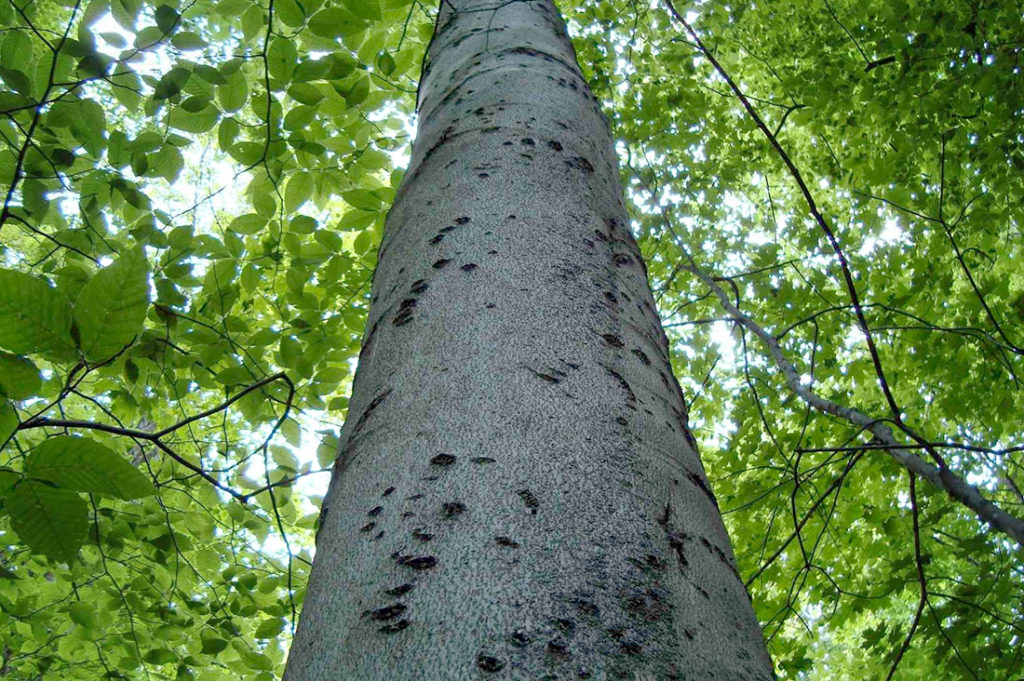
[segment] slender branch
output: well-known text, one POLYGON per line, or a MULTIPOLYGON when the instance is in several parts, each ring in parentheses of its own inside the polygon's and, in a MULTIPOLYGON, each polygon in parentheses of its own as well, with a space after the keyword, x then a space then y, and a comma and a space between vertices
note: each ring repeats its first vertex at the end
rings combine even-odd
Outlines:
POLYGON ((212 474, 178 454, 175 450, 161 440, 162 437, 194 422, 225 410, 242 397, 274 381, 283 381, 289 386, 289 393, 283 414, 278 419, 270 435, 262 446, 266 448, 270 438, 290 412, 295 389, 291 380, 282 372, 263 379, 247 387, 219 405, 184 419, 168 427, 156 432, 130 428, 92 421, 72 419, 53 419, 42 416, 35 416, 19 424, 17 430, 25 430, 37 428, 56 428, 92 430, 149 442, 158 448, 171 458, 222 491, 243 503, 247 503, 253 496, 287 483, 283 481, 267 485, 249 494, 243 494, 234 490, 217 480, 212 474))
POLYGON ((902 427, 902 413, 890 389, 872 333, 866 318, 847 258, 833 230, 821 212, 801 173, 785 150, 754 108, 747 97, 712 53, 704 44, 694 29, 676 9, 671 0, 665 0, 671 13, 684 27, 704 57, 708 59, 720 76, 726 81, 756 125, 762 132, 785 165, 798 186, 811 214, 824 234, 836 257, 842 272, 842 276, 853 306, 859 326, 867 344, 878 382, 896 423, 902 427))
MULTIPOLYGON (((786 356, 776 339, 763 328, 743 313, 733 304, 728 295, 709 275, 696 267, 689 253, 684 251, 692 264, 683 268, 696 276, 716 294, 725 312, 751 331, 765 344, 791 390, 818 411, 835 416, 871 432, 887 448, 883 449, 906 469, 946 492, 954 499, 971 509, 980 518, 1024 546, 1024 520, 1011 515, 984 497, 976 487, 969 484, 946 467, 935 466, 912 452, 896 440, 890 427, 882 420, 871 418, 854 408, 842 405, 817 395, 803 382, 796 367, 786 356)), ((934 451, 930 444, 915 437, 920 447, 934 451)))
POLYGON ((916 489, 916 479, 913 473, 910 473, 910 501, 912 509, 912 515, 915 561, 920 594, 916 611, 909 630, 901 646, 898 651, 886 677, 886 681, 891 681, 903 657, 908 649, 917 630, 924 608, 928 601, 928 589, 922 556, 919 520, 919 510, 916 489))
POLYGON ((798 452, 805 453, 840 452, 851 451, 880 450, 926 448, 931 447, 957 449, 999 456, 1024 451, 1024 445, 1000 449, 995 449, 955 442, 929 442, 917 444, 897 444, 875 443, 837 447, 805 448, 796 449, 798 452))
MULTIPOLYGON (((285 373, 279 372, 246 387, 219 405, 184 419, 153 434, 157 438, 161 437, 192 423, 222 411, 246 395, 274 381, 283 381, 288 385, 290 392, 294 394, 294 385, 285 373)), ((289 406, 292 398, 289 394, 289 406)), ((285 417, 288 410, 286 408, 285 417)))

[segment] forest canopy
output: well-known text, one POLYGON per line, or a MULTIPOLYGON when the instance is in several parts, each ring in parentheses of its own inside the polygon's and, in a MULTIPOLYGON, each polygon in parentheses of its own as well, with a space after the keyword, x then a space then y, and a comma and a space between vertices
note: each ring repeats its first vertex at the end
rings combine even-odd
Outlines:
MULTIPOLYGON (((414 0, 0 0, 0 652, 0 677, 56 681, 88 678, 270 681, 280 676, 308 575, 317 520, 357 362, 380 236, 415 134, 418 80, 437 7, 414 0)), ((769 0, 762 2, 560 1, 583 71, 612 126, 631 215, 705 464, 779 675, 782 679, 1020 679, 1024 671, 1024 241, 1024 94, 1021 80, 1024 14, 1016 3, 979 0, 958 2, 769 0)))

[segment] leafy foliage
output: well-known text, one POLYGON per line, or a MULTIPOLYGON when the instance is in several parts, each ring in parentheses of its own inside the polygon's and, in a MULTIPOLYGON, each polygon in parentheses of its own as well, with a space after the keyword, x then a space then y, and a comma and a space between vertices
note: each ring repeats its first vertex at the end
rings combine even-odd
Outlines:
MULTIPOLYGON (((279 675, 308 569, 316 509, 345 412, 384 215, 401 180, 419 69, 435 9, 413 0, 0 0, 0 584, 0 672, 23 678, 271 679, 279 675)), ((634 221, 714 484, 782 678, 1018 678, 1024 653, 1024 584, 1018 544, 985 527, 973 511, 908 472, 859 426, 807 407, 750 323, 766 331, 815 394, 891 424, 901 445, 931 445, 946 467, 1010 513, 1022 516, 1024 278, 1021 274, 1021 15, 1008 3, 800 2, 676 5, 706 49, 672 17, 667 3, 562 2, 587 79, 604 102, 619 142, 634 221), (765 125, 767 137, 729 84, 730 79, 765 125), (720 288, 746 322, 727 310, 708 282, 720 288)))

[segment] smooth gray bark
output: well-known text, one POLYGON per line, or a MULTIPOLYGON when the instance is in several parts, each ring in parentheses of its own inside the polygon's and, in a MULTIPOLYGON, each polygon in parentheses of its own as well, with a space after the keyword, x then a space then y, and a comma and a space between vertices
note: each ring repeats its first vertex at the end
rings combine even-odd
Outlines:
POLYGON ((364 343, 339 457, 324 508, 312 575, 285 676, 286 681, 337 681, 501 679, 703 679, 752 681, 772 678, 770 661, 692 438, 639 251, 630 233, 610 132, 597 102, 583 81, 562 21, 550 0, 443 0, 422 90, 420 127, 409 171, 387 221, 364 343))

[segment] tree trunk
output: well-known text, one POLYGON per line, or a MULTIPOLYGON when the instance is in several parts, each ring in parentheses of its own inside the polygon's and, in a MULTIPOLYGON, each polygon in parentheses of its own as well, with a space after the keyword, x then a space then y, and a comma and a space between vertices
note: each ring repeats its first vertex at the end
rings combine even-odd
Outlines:
POLYGON ((761 634, 735 563, 718 508, 700 463, 638 248, 630 234, 612 139, 596 100, 582 78, 562 21, 551 0, 443 0, 423 81, 420 126, 409 171, 389 216, 374 281, 371 309, 340 454, 321 518, 315 562, 285 677, 286 681, 450 681, 460 679, 671 679, 760 680, 774 677, 761 634))

